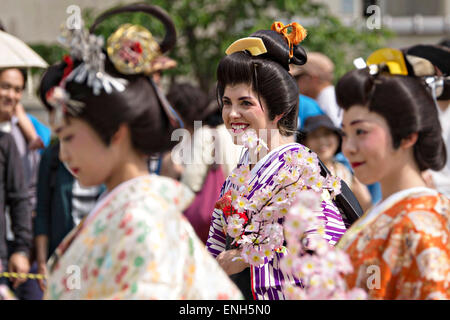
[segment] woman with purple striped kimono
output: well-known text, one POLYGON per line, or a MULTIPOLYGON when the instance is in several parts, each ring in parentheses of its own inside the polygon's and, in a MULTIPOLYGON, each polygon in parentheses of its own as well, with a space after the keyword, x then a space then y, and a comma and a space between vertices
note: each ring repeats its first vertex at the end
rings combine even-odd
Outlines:
MULTIPOLYGON (((237 166, 248 165, 251 171, 249 185, 251 190, 246 197, 249 201, 255 192, 274 183, 274 177, 285 164, 285 153, 297 151, 304 146, 294 142, 294 135, 297 125, 298 103, 298 85, 288 71, 290 62, 299 65, 306 63, 306 52, 298 44, 286 40, 287 36, 281 23, 274 23, 271 30, 259 30, 247 38, 241 39, 232 44, 226 51, 227 55, 220 61, 217 72, 217 95, 225 125, 237 143, 242 143, 241 138, 249 130, 255 130, 259 141, 266 145, 268 150, 267 155, 255 158, 254 153, 247 150, 237 166)), ((262 299, 277 300, 285 298, 281 288, 284 281, 301 285, 301 281, 281 271, 280 262, 283 255, 282 251, 276 251, 272 260, 259 266, 250 265, 241 259, 241 250, 230 245, 230 236, 227 236, 227 221, 220 205, 216 205, 212 218, 207 244, 208 251, 214 256, 225 271, 241 290, 247 299, 262 299)), ((340 212, 330 199, 322 201, 322 210, 317 213, 325 222, 325 237, 333 246, 346 231, 340 212)), ((239 188, 231 182, 231 175, 225 182, 221 190, 219 204, 229 190, 239 188)), ((303 28, 294 22, 291 26, 293 35, 304 34, 303 28)))
MULTIPOLYGON (((249 267, 251 270, 243 270, 250 273, 250 285, 251 295, 254 299, 275 300, 284 299, 284 295, 282 292, 282 281, 290 281, 300 285, 300 281, 281 271, 279 263, 283 255, 281 252, 277 252, 272 261, 260 267, 249 267)), ((298 151, 302 146, 297 143, 288 143, 273 150, 257 163, 251 171, 251 178, 250 183, 252 190, 248 197, 250 199, 255 191, 268 184, 273 184, 272 178, 277 174, 278 170, 284 166, 284 154, 288 151, 298 151)), ((334 246, 346 230, 340 213, 331 200, 327 201, 323 200, 321 206, 323 211, 317 212, 318 217, 325 220, 325 238, 334 246)), ((207 246, 210 253, 216 258, 222 252, 226 250, 227 240, 224 223, 223 212, 219 209, 215 209, 212 215, 212 219, 207 246)), ((231 183, 228 177, 221 190, 220 197, 236 186, 231 183)), ((249 153, 247 149, 238 165, 247 165, 249 162, 249 153)), ((249 298, 248 292, 242 292, 249 298)), ((230 277, 234 280, 237 277, 230 277)))

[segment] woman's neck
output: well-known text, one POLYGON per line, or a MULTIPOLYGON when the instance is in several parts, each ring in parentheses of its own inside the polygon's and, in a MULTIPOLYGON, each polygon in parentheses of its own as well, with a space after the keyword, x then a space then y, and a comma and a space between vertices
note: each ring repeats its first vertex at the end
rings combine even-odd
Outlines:
POLYGON ((147 161, 145 157, 140 157, 136 156, 129 160, 130 161, 125 161, 119 165, 119 167, 115 169, 113 174, 105 182, 106 188, 110 191, 112 190, 120 184, 124 182, 135 178, 141 176, 147 175, 149 174, 147 161))
POLYGON ((272 133, 270 137, 268 138, 266 142, 268 148, 265 153, 262 149, 256 156, 256 160, 254 163, 253 159, 250 159, 250 163, 249 166, 250 170, 254 167, 255 163, 255 162, 259 162, 265 156, 272 151, 281 146, 289 143, 293 143, 296 141, 295 140, 294 136, 283 136, 277 131, 276 133, 272 133))
POLYGON ((295 137, 293 136, 282 136, 278 130, 273 130, 267 140, 268 152, 270 152, 283 145, 290 143, 294 143, 295 141, 295 137))
POLYGON ((386 199, 393 194, 398 192, 404 190, 416 187, 427 187, 418 168, 414 165, 407 163, 407 164, 399 168, 389 175, 380 181, 381 188, 382 194, 382 200, 386 199))

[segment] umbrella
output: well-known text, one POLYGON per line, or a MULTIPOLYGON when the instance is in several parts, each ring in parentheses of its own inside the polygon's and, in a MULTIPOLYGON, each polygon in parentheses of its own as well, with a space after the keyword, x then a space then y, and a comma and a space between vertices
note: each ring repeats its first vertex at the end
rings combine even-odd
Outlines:
POLYGON ((0 31, 0 68, 14 67, 25 68, 34 67, 43 68, 47 68, 48 64, 35 52, 27 45, 21 40, 5 32, 0 31))
POLYGON ((30 71, 30 67, 47 68, 48 65, 40 56, 21 40, 15 37, 8 33, 4 32, 0 30, 0 69, 5 68, 15 67, 22 68, 26 68, 28 73, 28 85, 29 93, 31 93, 32 83, 30 71))

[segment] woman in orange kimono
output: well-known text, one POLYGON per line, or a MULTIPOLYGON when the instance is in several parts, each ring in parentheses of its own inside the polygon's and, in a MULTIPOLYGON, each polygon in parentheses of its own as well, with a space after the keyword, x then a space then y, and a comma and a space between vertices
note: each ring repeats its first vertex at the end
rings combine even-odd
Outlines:
POLYGON ((442 136, 436 108, 431 94, 420 78, 392 74, 381 66, 374 68, 368 68, 351 71, 340 80, 336 87, 338 103, 344 110, 342 127, 344 133, 342 149, 351 164, 357 179, 366 184, 381 182, 382 200, 366 212, 344 235, 337 246, 346 251, 354 268, 354 272, 346 276, 348 288, 359 287, 366 290, 370 299, 450 299, 450 220, 449 199, 426 186, 421 174, 425 169, 440 170, 446 162, 446 149, 442 136))

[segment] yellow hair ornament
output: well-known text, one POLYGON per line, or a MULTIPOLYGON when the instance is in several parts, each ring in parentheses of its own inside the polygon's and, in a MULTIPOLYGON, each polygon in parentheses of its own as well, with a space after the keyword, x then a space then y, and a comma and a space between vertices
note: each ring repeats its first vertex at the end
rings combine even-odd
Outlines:
POLYGON ((247 37, 235 41, 226 49, 225 54, 229 55, 235 52, 247 50, 248 51, 254 56, 255 56, 266 53, 268 51, 267 50, 262 39, 257 37, 247 37))
POLYGON ((389 69, 389 73, 393 75, 408 75, 408 73, 404 57, 401 51, 397 49, 389 48, 384 48, 375 51, 368 57, 366 62, 368 66, 373 65, 379 65, 383 64, 387 65, 389 69))
POLYGON ((305 39, 307 35, 307 31, 304 27, 299 24, 295 22, 289 24, 285 26, 282 22, 277 22, 272 23, 271 30, 275 31, 283 35, 286 39, 288 43, 290 51, 289 54, 289 58, 293 58, 293 46, 298 44, 305 39), (290 33, 288 33, 288 28, 291 27, 292 29, 290 33))

